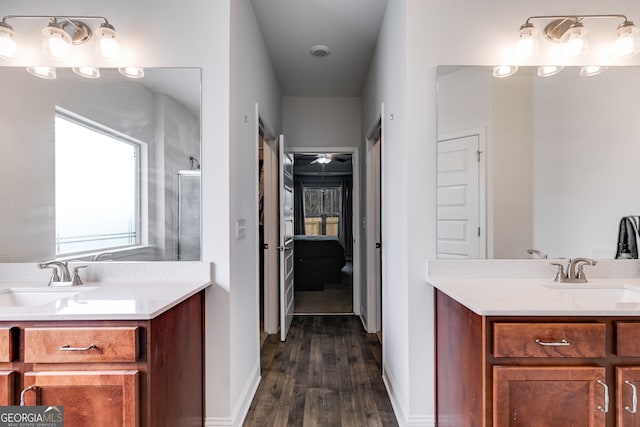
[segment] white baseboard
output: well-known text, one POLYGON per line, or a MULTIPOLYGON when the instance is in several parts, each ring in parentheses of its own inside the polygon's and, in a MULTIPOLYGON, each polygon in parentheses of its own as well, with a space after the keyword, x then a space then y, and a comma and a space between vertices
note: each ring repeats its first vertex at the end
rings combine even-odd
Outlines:
POLYGON ((408 423, 407 421, 407 426, 416 427, 436 427, 435 417, 431 415, 425 416, 409 416, 408 423))
POLYGON ((406 416, 399 399, 395 391, 396 390, 395 385, 396 383, 389 371, 388 367, 383 360, 383 367, 382 378, 390 400, 391 402, 394 413, 399 426, 404 427, 408 425, 406 416))
POLYGON ((243 424, 251 404, 261 380, 260 371, 260 362, 258 361, 252 370, 248 380, 245 385, 232 413, 231 417, 207 417, 204 421, 204 427, 241 427, 243 424))

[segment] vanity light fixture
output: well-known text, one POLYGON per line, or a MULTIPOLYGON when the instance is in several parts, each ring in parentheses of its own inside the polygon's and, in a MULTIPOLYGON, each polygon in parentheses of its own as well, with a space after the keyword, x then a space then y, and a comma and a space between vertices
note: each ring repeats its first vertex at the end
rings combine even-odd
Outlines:
POLYGON ((495 66, 493 69, 493 76, 497 78, 503 78, 508 77, 514 74, 518 71, 518 66, 508 65, 501 65, 499 66, 495 66))
POLYGON ((557 74, 565 68, 562 66, 549 65, 545 65, 543 66, 539 66, 537 70, 537 75, 540 77, 548 77, 557 74))
POLYGON ((609 50, 609 56, 613 59, 625 58, 637 54, 640 50, 640 30, 623 14, 605 14, 601 15, 550 15, 530 16, 520 28, 515 50, 517 56, 524 58, 534 57, 537 53, 537 46, 538 40, 537 33, 531 20, 545 20, 549 21, 545 26, 542 32, 548 41, 562 45, 565 54, 570 57, 577 57, 583 55, 588 50, 588 32, 583 21, 590 19, 620 19, 624 21, 615 29, 609 50))
MULTIPOLYGON (((18 51, 16 41, 17 35, 13 28, 7 21, 14 20, 48 20, 47 24, 42 30, 42 49, 46 55, 57 60, 66 60, 72 57, 75 46, 83 45, 93 39, 95 34, 95 52, 99 57, 111 61, 122 61, 122 55, 117 32, 112 24, 104 16, 57 16, 35 15, 6 15, 0 22, 0 58, 8 59, 14 57, 18 51), (85 22, 102 21, 94 30, 85 22)), ((44 66, 31 66, 27 69, 31 74, 45 78, 55 78, 55 68, 51 65, 44 66)), ((82 77, 93 78, 100 78, 100 71, 97 67, 89 66, 78 66, 73 68, 74 72, 82 77)), ((127 67, 131 72, 125 73, 121 71, 122 74, 132 78, 140 78, 144 76, 143 68, 133 67, 127 67)))
POLYGON ((144 76, 144 69, 140 67, 120 67, 118 70, 123 76, 136 79, 145 77, 144 76))
POLYGON ((579 71, 580 76, 587 77, 594 76, 602 73, 608 69, 608 67, 606 66, 601 66, 593 65, 591 66, 582 66, 580 69, 580 73, 579 71))

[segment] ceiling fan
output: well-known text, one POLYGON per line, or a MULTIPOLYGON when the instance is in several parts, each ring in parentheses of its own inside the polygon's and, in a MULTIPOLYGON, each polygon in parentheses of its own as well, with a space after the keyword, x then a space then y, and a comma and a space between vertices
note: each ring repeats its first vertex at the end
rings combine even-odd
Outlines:
POLYGON ((321 164, 327 164, 331 162, 331 161, 344 162, 350 160, 350 155, 345 158, 341 157, 337 154, 323 153, 319 153, 314 160, 309 163, 312 164, 318 163, 321 164))

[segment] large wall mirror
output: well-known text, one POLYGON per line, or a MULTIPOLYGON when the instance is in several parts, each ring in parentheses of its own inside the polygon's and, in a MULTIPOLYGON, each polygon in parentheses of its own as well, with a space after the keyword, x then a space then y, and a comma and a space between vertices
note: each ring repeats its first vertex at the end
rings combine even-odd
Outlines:
POLYGON ((3 89, 0 113, 0 262, 36 262, 53 259, 97 261, 121 260, 132 261, 151 261, 200 260, 200 200, 201 70, 196 68, 147 68, 142 79, 129 79, 119 74, 117 69, 102 69, 100 79, 88 79, 77 76, 69 69, 58 69, 55 81, 32 77, 23 68, 1 67, 0 73, 3 89))
POLYGON ((540 250, 550 257, 568 257, 616 258, 619 226, 623 217, 640 215, 640 193, 637 189, 640 178, 640 108, 640 67, 612 67, 600 75, 581 78, 578 67, 567 67, 558 74, 547 77, 537 77, 537 67, 521 67, 516 74, 506 78, 493 78, 491 67, 471 66, 439 66, 438 71, 438 145, 437 250, 439 258, 531 258, 528 249, 540 250))

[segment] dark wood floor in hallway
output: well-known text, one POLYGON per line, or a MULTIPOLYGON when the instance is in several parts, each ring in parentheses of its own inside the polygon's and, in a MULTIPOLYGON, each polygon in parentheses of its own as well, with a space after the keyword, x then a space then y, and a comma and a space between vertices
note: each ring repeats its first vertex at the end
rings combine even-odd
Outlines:
POLYGON ((398 426, 381 376, 381 346, 375 334, 366 334, 357 316, 295 316, 286 342, 279 342, 279 336, 273 335, 268 337, 261 354, 262 380, 244 423, 244 427, 289 426, 385 426, 398 426))

